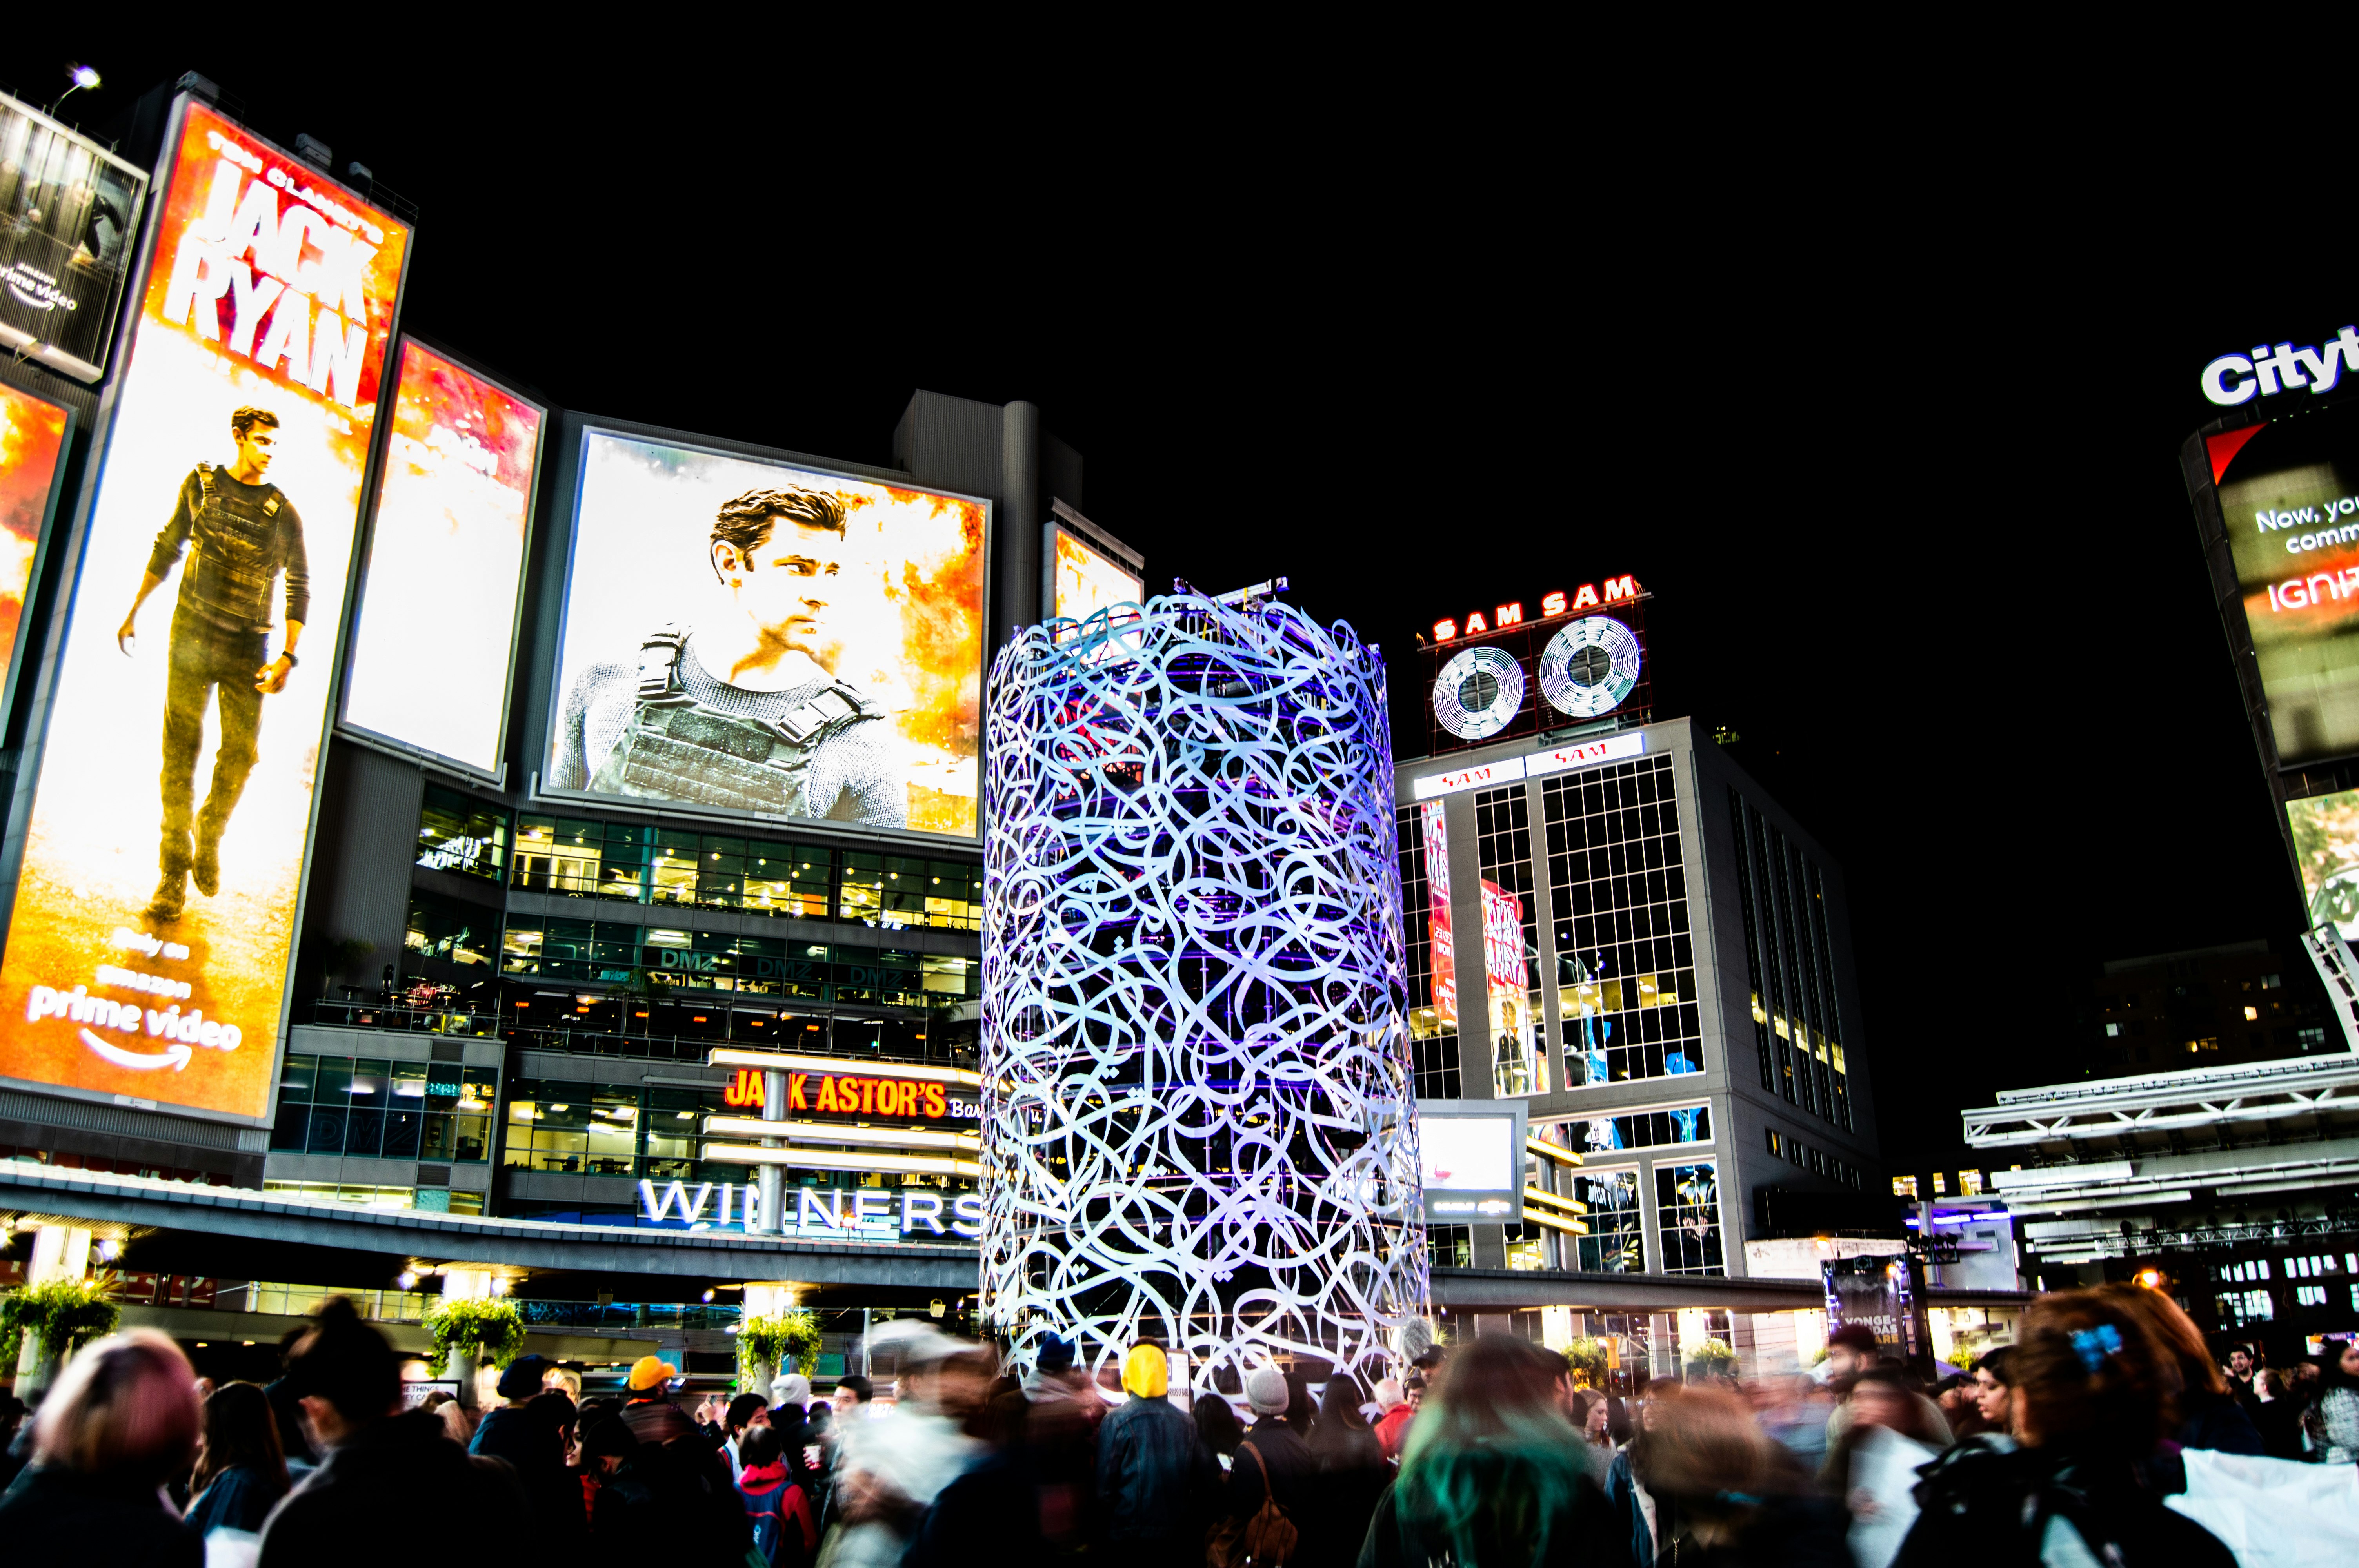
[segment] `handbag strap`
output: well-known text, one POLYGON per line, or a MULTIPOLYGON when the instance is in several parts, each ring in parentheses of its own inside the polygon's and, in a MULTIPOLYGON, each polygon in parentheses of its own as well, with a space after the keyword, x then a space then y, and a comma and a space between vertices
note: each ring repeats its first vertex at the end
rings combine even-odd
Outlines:
POLYGON ((1248 1440, 1240 1444, 1241 1450, 1252 1454, 1264 1479, 1266 1497, 1274 1500, 1274 1493, 1265 1460, 1248 1440))

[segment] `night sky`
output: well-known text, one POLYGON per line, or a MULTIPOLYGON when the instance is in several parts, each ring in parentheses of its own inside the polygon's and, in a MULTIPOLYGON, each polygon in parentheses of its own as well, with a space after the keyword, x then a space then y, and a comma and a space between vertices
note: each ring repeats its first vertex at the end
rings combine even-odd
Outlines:
POLYGON ((1835 853, 1850 881, 1866 1011, 1849 1042, 1873 1076, 1886 1151, 1955 1144, 1958 1110, 1999 1087, 2048 1081, 2100 960, 2267 935, 2292 962, 2302 913, 2238 701, 2174 453, 2208 412, 2195 387, 2206 360, 2268 339, 2319 342, 2359 310, 2325 279, 2332 252, 2295 221, 2265 256, 2211 229, 2200 194, 2251 162, 2212 163, 2174 126, 2068 130, 1961 105, 1890 108, 1876 130, 1762 117, 1732 136, 1641 151, 1470 79, 1396 93, 1383 73, 1278 96, 1225 78, 1171 87, 1027 74, 986 86, 950 70, 852 69, 825 46, 568 59, 450 38, 335 67, 292 17, 217 45, 112 49, 119 20, 82 38, 10 41, 0 81, 43 104, 65 86, 57 60, 88 55, 108 79, 62 112, 95 132, 152 84, 198 69, 281 146, 310 132, 420 210, 405 323, 572 408, 876 464, 913 388, 997 403, 1023 396, 1087 460, 1086 514, 1146 553, 1151 588, 1180 576, 1214 590, 1287 573, 1298 602, 1393 653, 1399 749, 1422 747, 1408 650, 1433 619, 1629 571, 1649 590, 1658 709, 1738 730, 1735 756, 1835 853))

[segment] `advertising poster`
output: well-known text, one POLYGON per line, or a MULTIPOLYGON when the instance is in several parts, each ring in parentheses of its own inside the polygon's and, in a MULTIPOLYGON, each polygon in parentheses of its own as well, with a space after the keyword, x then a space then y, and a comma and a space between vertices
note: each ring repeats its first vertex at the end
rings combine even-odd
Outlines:
POLYGON ((2346 942, 2359 941, 2359 790, 2292 800, 2287 806, 2290 831, 2310 925, 2333 924, 2346 942))
POLYGON ((93 497, 42 747, 33 809, 0 972, 0 1077, 245 1118, 266 1114, 340 622, 377 395, 409 237, 404 226, 206 106, 185 99, 96 493, 93 497))
POLYGON ((1822 1260, 1821 1265, 1829 1332, 1855 1324, 1867 1326, 1875 1336, 1883 1353, 1923 1372, 1931 1370, 1931 1339, 1924 1293, 1922 1264, 1915 1258, 1900 1255, 1864 1255, 1822 1260))
POLYGON ((1071 529, 1049 524, 1051 592, 1048 600, 1049 617, 1080 621, 1117 604, 1140 604, 1145 594, 1141 577, 1071 529))
POLYGON ((595 429, 585 431, 546 784, 555 789, 684 804, 774 820, 828 819, 969 838, 976 837, 987 503, 595 429))
POLYGON ((1448 844, 1442 801, 1426 801, 1419 807, 1429 894, 1432 1005, 1440 1031, 1453 1033, 1458 1028, 1458 1006, 1455 976, 1455 953, 1451 925, 1448 844))
POLYGON ((39 112, 0 93, 0 344, 84 382, 96 382, 103 372, 148 183, 145 173, 39 112))
POLYGON ((0 712, 5 712, 5 695, 15 687, 25 606, 42 535, 57 488, 69 432, 70 410, 0 384, 0 654, 11 659, 5 676, 0 678, 0 712))
POLYGON ((1537 1032, 1533 1029, 1521 898, 1485 880, 1481 885, 1488 1009, 1495 1048, 1495 1094, 1500 1097, 1549 1092, 1546 1055, 1533 1047, 1537 1032))
POLYGON ((2359 752, 2359 416, 2348 406, 2211 438, 2219 499, 2279 762, 2297 764, 2359 752))
POLYGON ((409 338, 402 341, 384 466, 376 497, 346 675, 343 718, 350 725, 492 775, 499 769, 516 616, 544 412, 409 338))

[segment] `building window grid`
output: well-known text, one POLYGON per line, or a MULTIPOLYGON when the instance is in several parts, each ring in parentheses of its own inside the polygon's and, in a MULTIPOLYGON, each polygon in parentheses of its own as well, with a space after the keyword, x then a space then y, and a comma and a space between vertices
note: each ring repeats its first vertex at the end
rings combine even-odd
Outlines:
POLYGON ((289 1054, 281 1067, 277 1111, 269 1141, 272 1152, 369 1158, 475 1162, 489 1159, 491 1116, 498 1096, 499 1072, 496 1068, 289 1054))
POLYGON ((1824 874, 1733 789, 1732 806, 1740 844, 1739 866, 1749 959, 1753 967, 1755 1022, 1761 1044, 1766 1087, 1832 1124, 1849 1129, 1853 1122, 1839 1021, 1833 1010, 1832 945, 1824 914, 1824 874))
POLYGON ((1646 1272, 1639 1172, 1634 1169, 1609 1171, 1583 1170, 1574 1173, 1573 1195, 1587 1206, 1588 1235, 1576 1238, 1580 1270, 1590 1272, 1635 1273, 1646 1272))
POLYGON ((1722 1231, 1716 1163, 1708 1162, 1658 1164, 1654 1169, 1658 1239, 1663 1274, 1721 1275, 1725 1273, 1724 1238, 1722 1231))
POLYGON ((1676 790, 1670 758, 1667 756, 1546 781, 1542 791, 1568 1087, 1700 1073, 1703 1065, 1676 790))
POLYGON ((886 929, 981 930, 981 867, 970 863, 832 849, 818 846, 647 826, 529 815, 518 817, 507 881, 519 891, 688 908, 722 909, 814 920, 840 920, 886 929))
POLYGON ((1397 829, 1401 868, 1414 1093, 1420 1098, 1457 1099, 1462 1092, 1457 1033, 1441 1029, 1433 1010, 1430 897, 1424 856, 1421 808, 1412 805, 1397 810, 1397 829))
MULTIPOLYGON (((1538 907, 1530 846, 1528 798, 1526 786, 1519 784, 1477 795, 1474 799, 1480 878, 1517 901, 1521 913, 1524 982, 1508 1004, 1516 1011, 1514 1019, 1499 1017, 1500 1000, 1491 995, 1488 962, 1484 967, 1483 984, 1495 1096, 1549 1092, 1552 1087, 1543 1029, 1539 1025, 1541 993, 1537 986, 1538 948, 1538 907)), ((1465 984, 1461 982, 1461 1009, 1465 1007, 1465 984)))
POLYGON ((1619 1115, 1573 1119, 1560 1125, 1560 1135, 1549 1140, 1590 1156, 1624 1151, 1712 1142, 1713 1134, 1709 1104, 1692 1106, 1623 1113, 1619 1115))

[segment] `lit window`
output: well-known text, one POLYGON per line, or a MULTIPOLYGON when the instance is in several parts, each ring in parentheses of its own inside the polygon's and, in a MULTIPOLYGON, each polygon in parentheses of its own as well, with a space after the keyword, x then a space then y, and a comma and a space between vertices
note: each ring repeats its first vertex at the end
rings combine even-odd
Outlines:
POLYGON ((2246 1004, 2242 1010, 2245 1020, 2248 1022, 2256 1022, 2260 1016, 2257 1007, 2246 1004))
POLYGON ((1918 1181, 1915 1175, 1902 1175, 1892 1177, 1892 1191, 1894 1195, 1915 1199, 1918 1195, 1918 1181))

